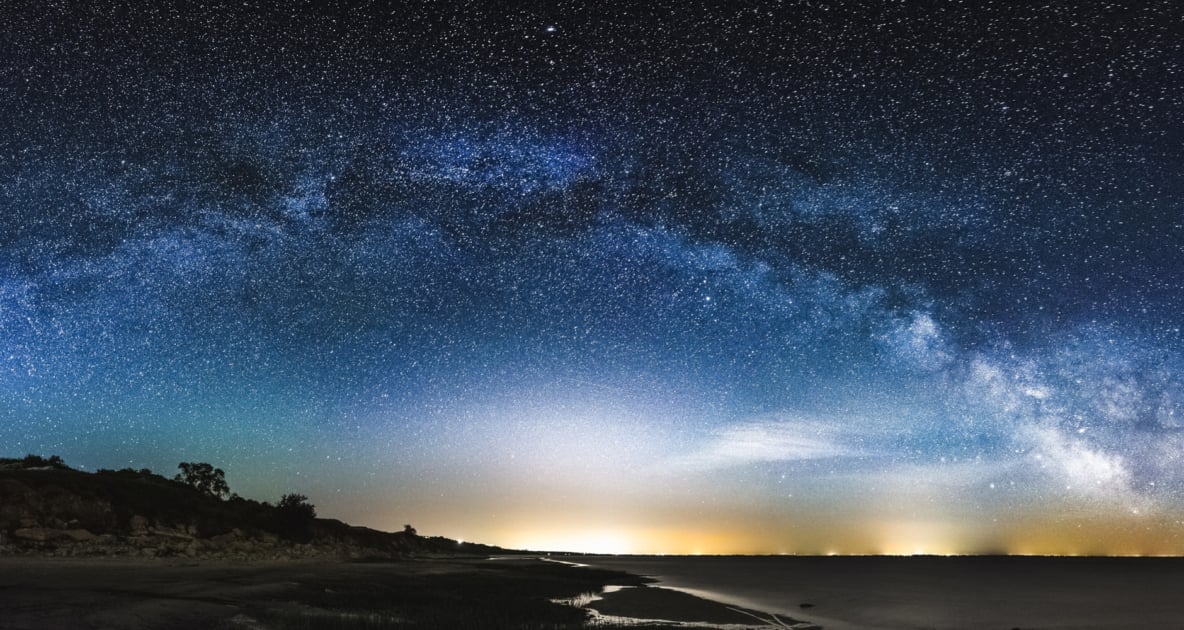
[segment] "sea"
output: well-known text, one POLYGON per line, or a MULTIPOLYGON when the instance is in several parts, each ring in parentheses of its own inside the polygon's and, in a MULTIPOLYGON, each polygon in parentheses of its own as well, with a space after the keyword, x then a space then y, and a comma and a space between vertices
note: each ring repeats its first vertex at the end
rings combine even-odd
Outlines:
POLYGON ((1126 558, 1002 556, 911 557, 793 556, 575 556, 562 559, 657 578, 655 586, 673 588, 725 603, 786 616, 836 630, 904 628, 994 629, 1039 628, 1184 628, 1184 558, 1126 558))

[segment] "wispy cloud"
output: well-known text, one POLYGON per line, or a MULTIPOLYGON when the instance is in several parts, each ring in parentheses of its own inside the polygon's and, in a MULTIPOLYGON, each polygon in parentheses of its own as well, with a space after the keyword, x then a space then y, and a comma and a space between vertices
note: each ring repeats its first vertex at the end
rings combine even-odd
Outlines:
POLYGON ((789 418, 777 418, 741 422, 723 427, 715 432, 710 439, 697 450, 677 458, 669 464, 675 469, 710 470, 748 465, 758 463, 812 460, 859 455, 860 451, 846 444, 835 426, 813 420, 789 418))

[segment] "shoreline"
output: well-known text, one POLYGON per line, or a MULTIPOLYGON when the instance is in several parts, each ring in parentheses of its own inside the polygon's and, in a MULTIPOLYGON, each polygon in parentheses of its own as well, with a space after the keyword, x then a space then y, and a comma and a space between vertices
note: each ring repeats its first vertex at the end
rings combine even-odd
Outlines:
POLYGON ((589 557, 569 558, 595 566, 662 578, 660 585, 757 610, 784 612, 831 630, 918 627, 954 630, 996 630, 1000 628, 1075 628, 1100 630, 1175 627, 1184 612, 1176 586, 1184 576, 1184 558, 957 556, 884 557, 880 556, 754 556, 673 557, 669 556, 589 557))
POLYGON ((739 607, 653 584, 654 580, 631 572, 553 562, 536 556, 428 558, 369 562, 298 560, 227 561, 223 560, 45 557, 0 555, 0 626, 8 630, 56 629, 193 628, 280 630, 327 626, 335 628, 392 628, 500 630, 511 628, 606 628, 708 630, 750 630, 810 627, 789 619, 739 607))
MULTIPOLYGON (((746 603, 730 602, 713 594, 680 587, 664 585, 659 578, 627 572, 646 583, 629 586, 606 584, 599 593, 579 606, 592 611, 599 618, 620 620, 624 623, 641 623, 645 622, 691 624, 713 628, 752 628, 754 623, 762 627, 783 628, 788 627, 803 630, 821 630, 822 626, 781 613, 761 610, 746 603)), ((577 568, 596 567, 595 563, 585 563, 540 556, 538 560, 577 568)))
POLYGON ((741 607, 687 592, 681 589, 655 585, 642 585, 608 590, 582 607, 593 611, 597 618, 613 620, 630 620, 626 623, 641 625, 645 623, 673 623, 705 628, 731 629, 736 628, 793 628, 797 630, 823 630, 820 626, 784 615, 741 607))
MULTIPOLYGON (((605 585, 603 590, 580 607, 592 611, 600 618, 626 619, 627 623, 651 622, 706 625, 710 628, 749 628, 756 622, 760 628, 791 628, 803 630, 821 630, 823 626, 791 617, 785 613, 761 610, 746 603, 731 602, 712 593, 663 584, 661 579, 627 571, 638 579, 645 580, 645 584, 633 586, 605 585)), ((592 563, 578 563, 572 560, 562 560, 550 557, 538 557, 541 561, 578 568, 598 566, 592 563)))
POLYGON ((844 558, 544 557, 537 555, 424 557, 399 560, 256 560, 0 555, 0 626, 7 630, 112 628, 189 628, 291 630, 329 626, 340 629, 412 628, 419 630, 466 628, 470 630, 619 628, 703 630, 920 627, 986 630, 1003 627, 1173 628, 1184 611, 1175 587, 1184 577, 1184 559, 1049 558, 844 558))

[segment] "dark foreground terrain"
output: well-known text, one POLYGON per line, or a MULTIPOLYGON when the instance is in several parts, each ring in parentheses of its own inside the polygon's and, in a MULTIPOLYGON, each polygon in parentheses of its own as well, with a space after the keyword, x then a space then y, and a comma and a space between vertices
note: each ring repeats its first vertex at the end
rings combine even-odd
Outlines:
MULTIPOLYGON (((579 567, 528 559, 446 559, 387 562, 267 562, 263 563, 171 562, 161 560, 0 557, 0 626, 3 630, 168 628, 172 629, 411 628, 422 629, 572 629, 588 627, 592 612, 554 599, 570 599, 583 604, 606 584, 639 586, 628 590, 658 594, 656 613, 684 611, 710 622, 763 624, 727 607, 663 589, 641 587, 647 580, 621 572, 579 567), (679 597, 677 602, 665 601, 664 597, 679 597)), ((645 602, 625 602, 621 610, 646 612, 645 602)), ((601 620, 596 627, 612 627, 626 623, 601 620)), ((653 628, 665 626, 629 623, 630 628, 653 628)))
POLYGON ((763 625, 764 617, 675 591, 643 586, 651 581, 625 572, 544 561, 510 550, 418 534, 409 525, 401 532, 384 532, 317 517, 303 495, 274 504, 237 497, 215 482, 222 472, 206 464, 181 464, 206 469, 202 479, 171 479, 148 470, 102 470, 92 473, 71 469, 58 457, 0 458, 0 630, 59 628, 81 629, 206 628, 285 629, 289 628, 560 629, 622 625, 643 629, 637 619, 733 624, 763 625), (597 598, 609 584, 620 588, 597 598))

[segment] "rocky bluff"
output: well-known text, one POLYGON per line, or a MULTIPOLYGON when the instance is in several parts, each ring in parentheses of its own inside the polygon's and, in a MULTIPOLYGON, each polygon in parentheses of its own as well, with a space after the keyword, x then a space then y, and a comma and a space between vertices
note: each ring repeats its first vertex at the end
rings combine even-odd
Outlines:
POLYGON ((503 551, 497 548, 436 537, 420 537, 413 530, 391 533, 351 525, 336 520, 313 517, 310 511, 293 510, 235 496, 225 500, 146 470, 101 471, 94 474, 71 469, 58 459, 32 456, 21 459, 0 459, 0 554, 27 554, 61 556, 183 557, 247 561, 313 558, 391 559, 423 554, 481 554, 503 551))

